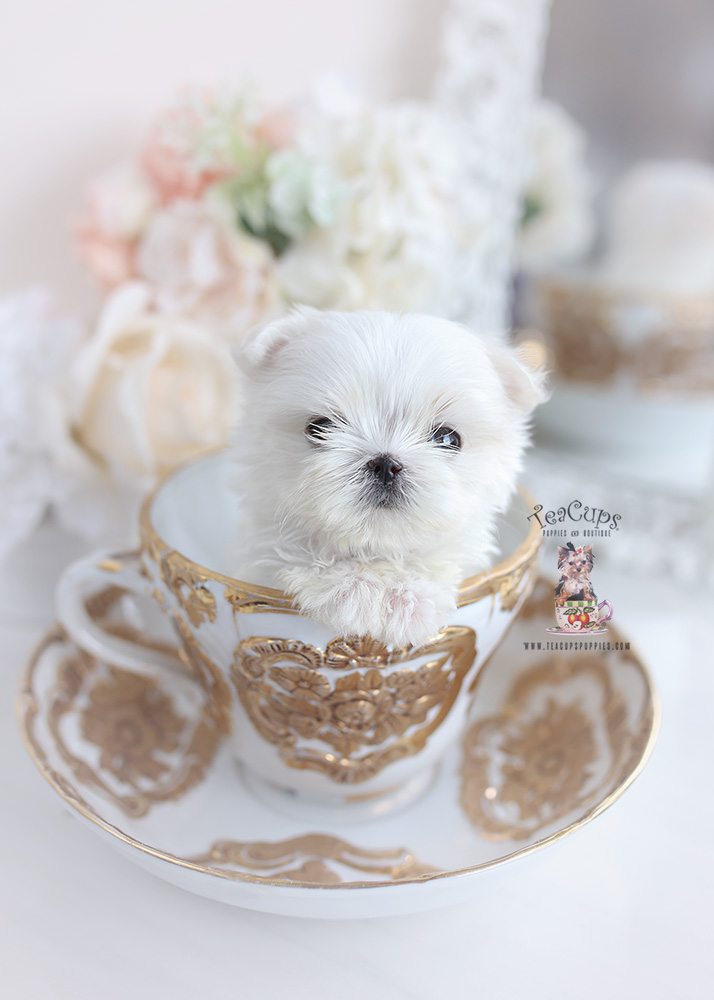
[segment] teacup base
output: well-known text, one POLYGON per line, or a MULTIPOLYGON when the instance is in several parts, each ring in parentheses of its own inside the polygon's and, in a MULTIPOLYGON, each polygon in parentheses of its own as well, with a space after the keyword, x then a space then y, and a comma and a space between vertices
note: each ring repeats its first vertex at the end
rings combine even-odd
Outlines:
POLYGON ((372 795, 362 795, 356 790, 339 799, 329 799, 312 796, 273 784, 243 764, 237 762, 244 784, 258 800, 289 818, 315 823, 342 823, 349 824, 370 821, 398 812, 411 805, 429 790, 436 778, 439 768, 438 762, 401 784, 372 795))

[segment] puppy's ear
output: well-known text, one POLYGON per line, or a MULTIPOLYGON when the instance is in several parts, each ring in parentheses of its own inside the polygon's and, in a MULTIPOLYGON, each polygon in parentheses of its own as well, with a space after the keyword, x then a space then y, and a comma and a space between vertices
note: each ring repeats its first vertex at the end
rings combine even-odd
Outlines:
POLYGON ((314 318, 319 315, 319 311, 310 307, 302 306, 292 310, 287 316, 255 326, 248 334, 241 351, 236 358, 240 366, 250 370, 265 368, 275 359, 285 345, 303 332, 314 318))
POLYGON ((507 397, 516 408, 525 414, 529 414, 538 405, 546 401, 550 394, 547 387, 547 373, 544 366, 545 360, 544 352, 538 350, 541 346, 536 342, 526 341, 514 349, 502 343, 489 345, 488 350, 490 359, 503 384, 507 397))
POLYGON ((589 559, 592 564, 593 558, 594 560, 593 548, 592 544, 583 547, 583 552, 589 559))
POLYGON ((566 546, 558 546, 558 565, 560 567, 570 553, 570 549, 566 546))

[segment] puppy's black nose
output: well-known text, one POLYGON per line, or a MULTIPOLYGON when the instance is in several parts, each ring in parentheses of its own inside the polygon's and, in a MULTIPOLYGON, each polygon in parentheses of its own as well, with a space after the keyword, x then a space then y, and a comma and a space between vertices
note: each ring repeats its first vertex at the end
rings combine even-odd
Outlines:
POLYGON ((368 462, 367 467, 380 482, 385 486, 390 485, 398 474, 402 471, 403 467, 391 455, 380 455, 368 462))

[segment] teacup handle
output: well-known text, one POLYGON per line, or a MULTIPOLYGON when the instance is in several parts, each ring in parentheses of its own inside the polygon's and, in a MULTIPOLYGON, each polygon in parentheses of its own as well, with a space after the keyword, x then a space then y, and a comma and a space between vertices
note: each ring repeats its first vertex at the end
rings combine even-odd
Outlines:
POLYGON ((601 621, 608 621, 612 618, 613 614, 613 607, 610 601, 605 599, 598 604, 598 623, 601 621), (600 611, 606 604, 610 612, 606 615, 600 615, 600 611))
POLYGON ((177 670, 178 664, 177 658, 165 652, 108 633, 91 616, 86 606, 87 600, 103 587, 112 586, 122 587, 134 596, 148 597, 149 583, 142 573, 138 551, 116 553, 100 552, 75 561, 66 568, 59 580, 56 593, 56 606, 58 619, 73 640, 85 651, 96 657, 133 671, 155 676, 158 670, 177 670))

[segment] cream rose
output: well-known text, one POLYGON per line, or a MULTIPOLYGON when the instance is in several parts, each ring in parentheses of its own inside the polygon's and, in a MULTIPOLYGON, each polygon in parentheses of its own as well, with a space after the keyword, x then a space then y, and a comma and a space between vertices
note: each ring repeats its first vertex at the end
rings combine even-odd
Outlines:
POLYGON ((75 394, 74 433, 77 441, 119 482, 141 488, 148 488, 159 475, 203 451, 225 444, 238 407, 233 365, 228 350, 194 323, 150 312, 150 292, 143 284, 129 283, 118 290, 107 300, 96 335, 87 343, 77 359, 73 375, 75 394))
POLYGON ((272 254, 263 243, 240 233, 225 214, 226 207, 217 203, 180 200, 155 213, 139 245, 136 260, 137 273, 149 283, 154 291, 156 306, 163 313, 191 317, 230 340, 236 340, 250 327, 276 311, 276 297, 272 254))

